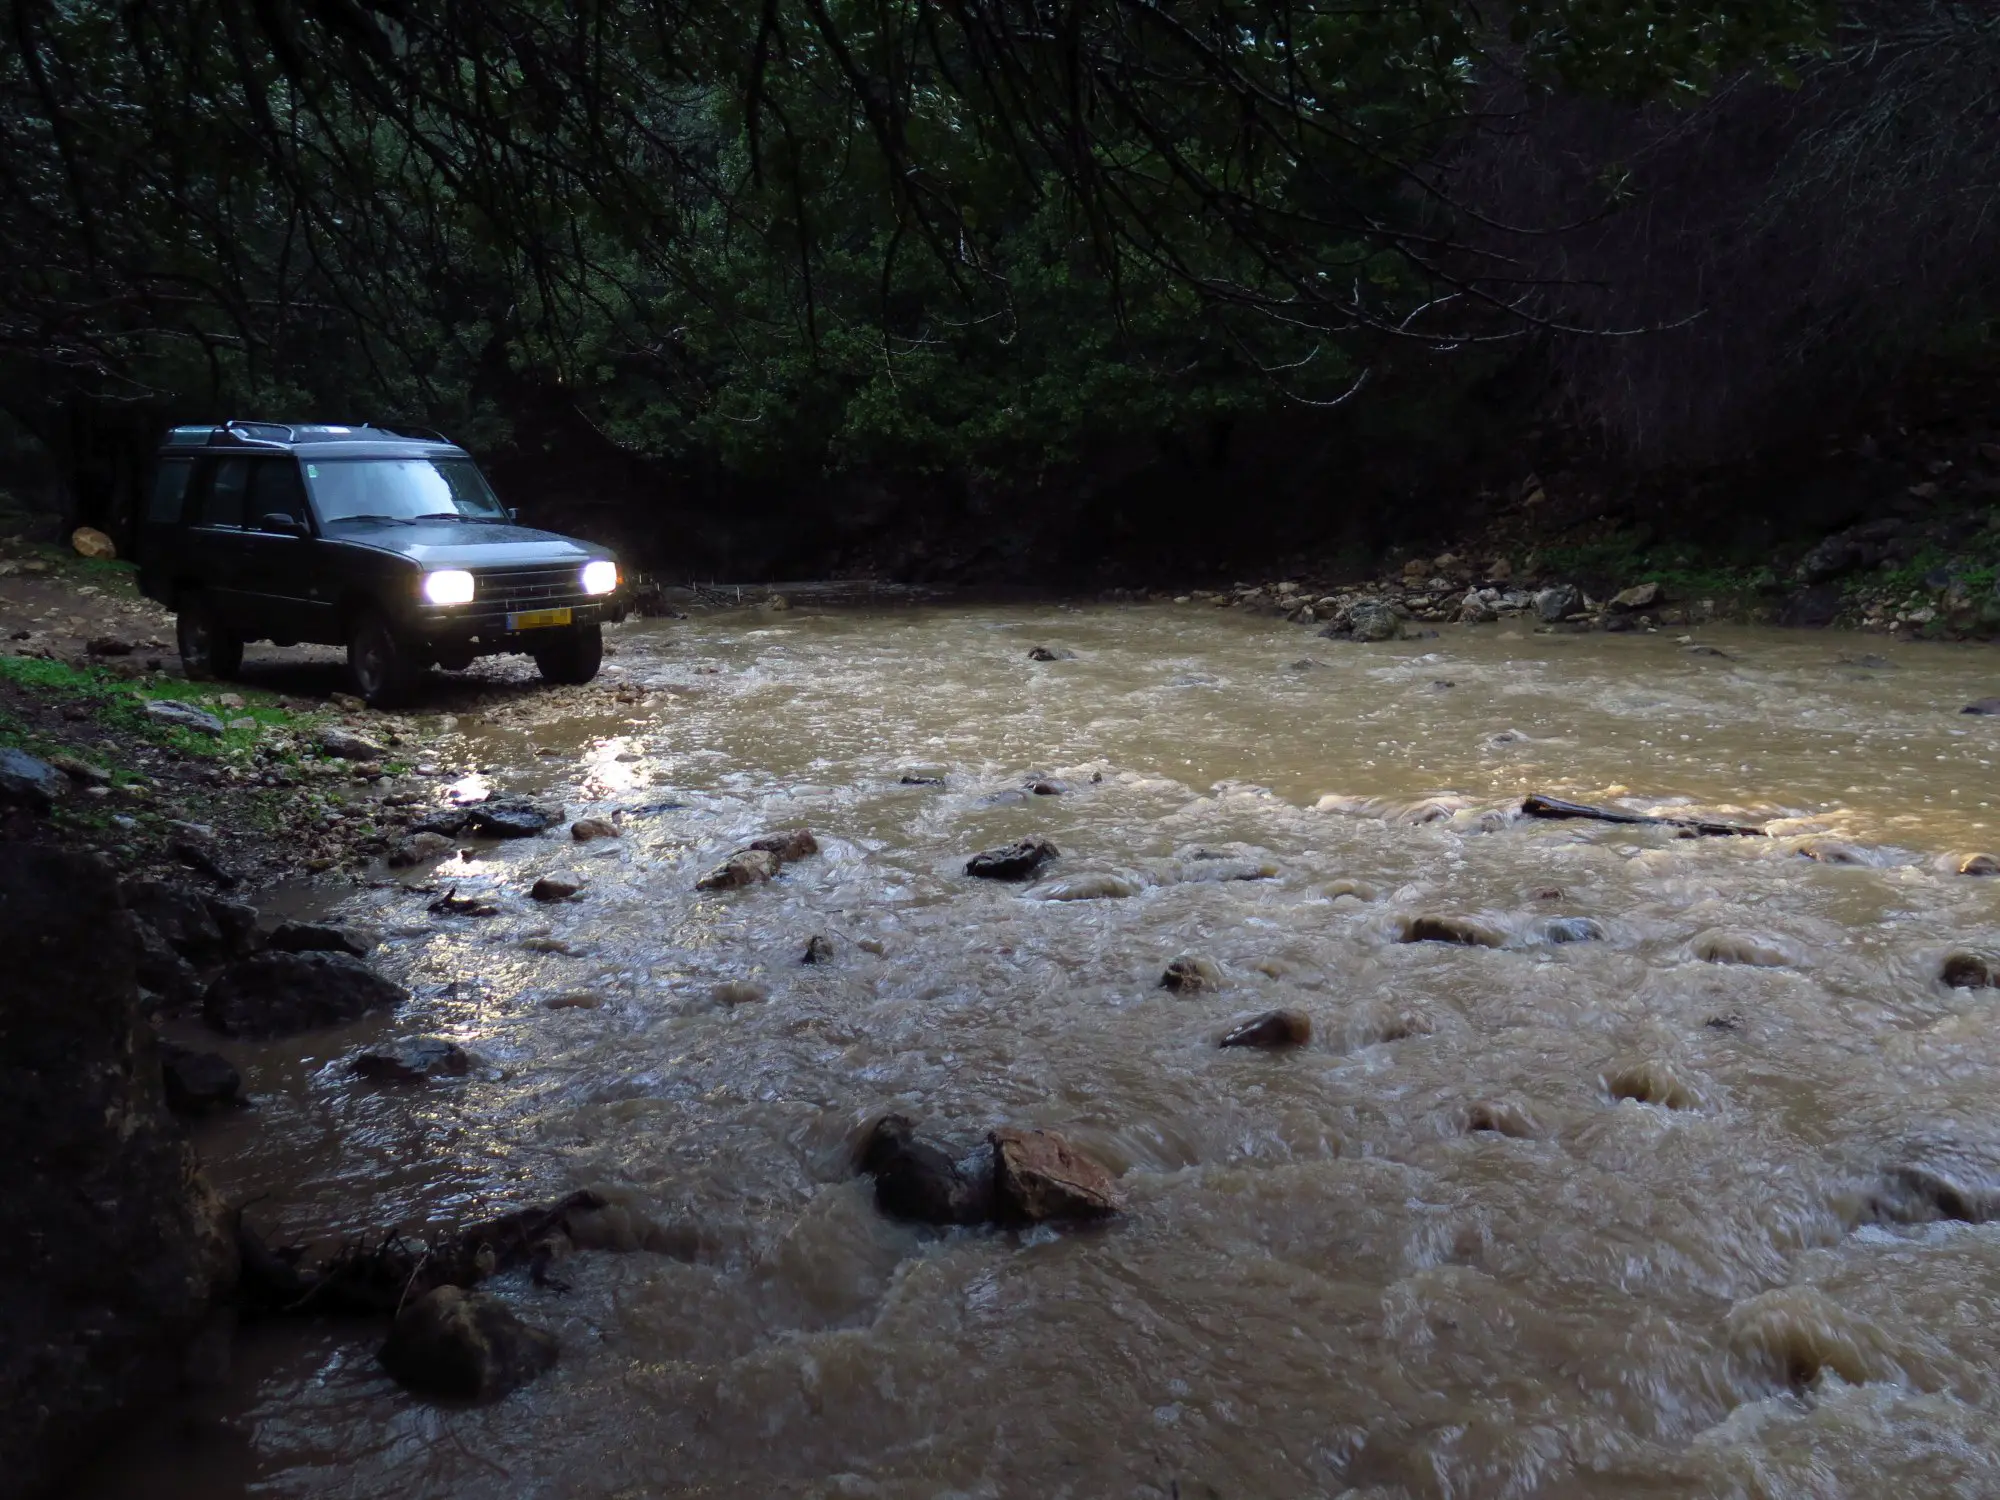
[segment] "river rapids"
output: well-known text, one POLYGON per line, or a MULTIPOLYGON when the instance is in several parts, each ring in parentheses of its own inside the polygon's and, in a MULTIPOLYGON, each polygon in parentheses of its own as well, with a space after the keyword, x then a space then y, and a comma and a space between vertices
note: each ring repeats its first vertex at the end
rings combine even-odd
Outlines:
POLYGON ((597 1185, 668 1228, 669 1250, 575 1255, 559 1292, 512 1273, 490 1287, 563 1343, 559 1369, 490 1407, 416 1401, 376 1366, 380 1327, 327 1321, 246 1329, 228 1382, 110 1456, 82 1491, 101 1500, 745 1497, 1800 1497, 2000 1495, 2000 1221, 2000 1047, 2000 991, 1942 984, 1949 955, 2000 953, 2000 881, 1956 873, 1967 855, 2000 847, 2000 722, 1956 712, 1994 689, 1993 651, 1772 632, 1568 636, 1494 626, 1366 647, 1211 608, 1137 606, 738 612, 625 626, 606 677, 647 691, 623 717, 563 718, 559 698, 505 676, 451 731, 454 791, 526 794, 620 821, 616 840, 520 839, 296 904, 375 928, 375 963, 416 995, 398 1014, 280 1044, 229 1046, 257 1107, 197 1132, 211 1178, 275 1238, 313 1241, 452 1224, 597 1185), (884 1220, 851 1163, 858 1132, 889 1108, 966 1142, 1003 1123, 1055 1128, 1119 1174, 1126 1213, 1104 1228, 935 1231, 884 1220), (344 1062, 364 1041, 446 1035, 477 1058, 470 1077, 409 1089, 358 1082, 344 1062), (1527 792, 1764 825, 1768 838, 1678 838, 1672 829, 1520 819, 1527 792), (753 889, 698 894, 695 878, 757 834, 810 827, 823 850, 753 889), (1311 1045, 1282 1054, 1217 1048, 1232 1024, 1280 1005, 1311 1016, 1311 1045), (1039 834, 1062 855, 1026 885, 968 880, 969 854, 1039 834), (404 882, 492 896, 498 917, 434 917, 404 882), (1469 919, 1497 946, 1403 941, 1423 915, 1469 919), (1174 958, 1208 959, 1221 983, 1187 995, 1159 987, 1174 958), (588 881, 575 902, 530 902, 535 877, 566 869, 588 881))

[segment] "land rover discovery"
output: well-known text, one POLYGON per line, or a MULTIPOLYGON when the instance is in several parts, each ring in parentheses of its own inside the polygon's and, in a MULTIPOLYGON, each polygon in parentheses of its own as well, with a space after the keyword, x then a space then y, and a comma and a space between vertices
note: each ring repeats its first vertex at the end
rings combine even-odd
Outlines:
POLYGON ((477 656, 512 652, 532 655, 546 681, 587 683, 600 669, 602 624, 625 616, 618 559, 601 546, 515 524, 467 452, 438 436, 377 427, 233 422, 174 428, 162 449, 142 528, 139 575, 144 593, 176 611, 179 653, 190 678, 228 678, 239 670, 246 641, 344 645, 356 692, 375 707, 406 702, 427 666, 463 669, 477 656))

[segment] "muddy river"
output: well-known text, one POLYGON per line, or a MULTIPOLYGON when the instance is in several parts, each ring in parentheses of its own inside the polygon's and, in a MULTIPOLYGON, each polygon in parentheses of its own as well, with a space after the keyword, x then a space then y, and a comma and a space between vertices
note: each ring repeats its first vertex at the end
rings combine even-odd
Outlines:
POLYGON ((441 873, 502 906, 495 918, 436 918, 395 882, 301 899, 381 933, 375 961, 417 996, 394 1017, 265 1048, 228 1044, 258 1105, 199 1134, 212 1177, 274 1235, 325 1243, 387 1225, 445 1224, 600 1185, 667 1227, 677 1253, 585 1253, 563 1263, 566 1293, 508 1275, 492 1287, 563 1342, 559 1370, 485 1409, 416 1402, 375 1366, 379 1327, 334 1322, 248 1331, 229 1384, 135 1436, 83 1489, 91 1497, 1192 1497, 1993 1496, 2000 1479, 2000 1224, 1976 1223, 2000 1177, 2000 990, 1945 987, 1945 956, 2000 946, 2000 881, 1955 874, 1951 857, 2000 847, 2000 721, 1956 712, 2000 686, 2000 652, 1825 635, 1712 630, 1694 653, 1672 635, 1550 636, 1504 625, 1366 647, 1206 607, 745 612, 624 627, 609 672, 653 691, 624 718, 548 722, 525 693, 505 714, 461 715, 440 780, 564 800, 571 816, 621 814, 623 837, 580 846, 555 836, 482 846, 441 873), (1126 1216, 1090 1232, 928 1231, 883 1220, 849 1162, 857 1130, 890 1107, 965 1142, 1003 1122, 1057 1128, 1121 1174, 1126 1216), (356 1082, 343 1062, 363 1040, 429 1033, 455 1038, 480 1059, 471 1078, 403 1090, 356 1082), (1772 838, 1675 838, 1669 830, 1516 818, 1527 791, 1768 824, 1772 838), (698 895, 695 877, 760 832, 812 828, 824 851, 757 889, 698 895), (1281 1004, 1310 1014, 1314 1041, 1289 1054, 1217 1049, 1231 1023, 1281 1004), (968 854, 1039 833, 1062 858, 1025 887, 967 879, 968 854), (1500 947, 1401 941, 1423 914, 1473 918, 1500 947), (1219 966, 1220 988, 1184 997, 1158 987, 1166 963, 1187 954, 1219 966), (588 876, 582 900, 538 907, 526 887, 554 869, 588 876))

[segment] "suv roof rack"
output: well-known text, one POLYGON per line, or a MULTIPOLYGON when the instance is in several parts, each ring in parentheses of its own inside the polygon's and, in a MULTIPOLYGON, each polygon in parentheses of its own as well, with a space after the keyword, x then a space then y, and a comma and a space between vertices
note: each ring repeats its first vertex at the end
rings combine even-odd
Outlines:
POLYGON ((262 445, 291 446, 383 436, 450 444, 450 439, 434 429, 378 423, 333 424, 325 423, 283 423, 238 419, 230 419, 218 424, 185 424, 171 428, 166 438, 169 447, 262 445))

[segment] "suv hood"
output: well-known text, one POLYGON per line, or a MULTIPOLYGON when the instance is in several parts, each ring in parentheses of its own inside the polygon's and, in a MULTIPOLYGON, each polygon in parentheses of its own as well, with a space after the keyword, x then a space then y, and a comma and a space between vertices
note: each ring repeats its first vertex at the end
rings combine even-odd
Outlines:
POLYGON ((576 563, 615 556, 609 549, 555 533, 499 522, 386 522, 366 520, 345 520, 330 523, 323 529, 329 539, 367 546, 406 557, 425 569, 576 563))

